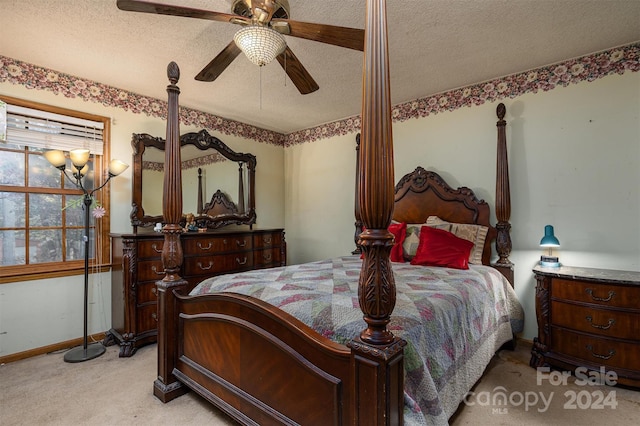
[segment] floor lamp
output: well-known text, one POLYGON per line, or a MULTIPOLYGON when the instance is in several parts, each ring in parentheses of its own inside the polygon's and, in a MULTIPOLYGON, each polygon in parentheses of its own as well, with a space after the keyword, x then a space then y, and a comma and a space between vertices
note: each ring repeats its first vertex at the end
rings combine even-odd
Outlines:
POLYGON ((93 201, 93 194, 104 187, 112 178, 122 173, 129 166, 119 160, 112 160, 109 166, 108 177, 100 187, 92 189, 86 188, 83 181, 89 169, 88 162, 91 152, 87 149, 77 149, 69 152, 72 165, 70 176, 66 168, 66 157, 63 151, 57 150, 50 150, 44 153, 45 157, 53 166, 62 171, 64 175, 78 188, 82 190, 84 194, 83 202, 84 208, 84 271, 84 325, 83 346, 75 348, 65 353, 63 361, 72 363, 81 362, 99 357, 107 350, 100 342, 88 346, 88 289, 89 267, 89 238, 90 208, 93 201))

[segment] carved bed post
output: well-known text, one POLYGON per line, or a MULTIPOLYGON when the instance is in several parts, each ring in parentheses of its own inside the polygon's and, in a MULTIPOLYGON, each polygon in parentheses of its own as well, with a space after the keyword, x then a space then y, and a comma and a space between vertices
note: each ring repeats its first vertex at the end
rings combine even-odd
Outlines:
POLYGON ((508 259, 512 248, 510 233, 511 226, 509 222, 511 210, 508 165, 508 160, 505 129, 506 125, 504 118, 506 113, 506 109, 504 104, 500 103, 497 107, 496 111, 498 119, 497 125, 498 129, 497 152, 496 193, 496 206, 495 204, 497 222, 496 227, 498 232, 495 244, 499 259, 493 266, 500 271, 509 280, 512 285, 514 284, 513 267, 513 263, 508 259))
POLYGON ((180 277, 179 273, 183 260, 183 253, 180 236, 183 230, 179 223, 182 217, 182 192, 180 143, 178 109, 178 96, 180 91, 176 84, 179 79, 179 68, 175 62, 171 62, 167 68, 167 74, 171 84, 167 87, 168 97, 168 107, 167 130, 165 152, 165 168, 163 192, 164 243, 161 257, 165 273, 163 280, 157 282, 158 308, 158 376, 154 383, 154 395, 164 402, 168 401, 186 392, 187 388, 175 379, 172 373, 178 354, 177 335, 177 324, 175 312, 176 302, 172 291, 186 289, 187 281, 180 277))
POLYGON ((356 247, 352 254, 361 254, 362 252, 359 242, 360 235, 362 232, 362 224, 359 203, 359 181, 360 159, 360 133, 358 133, 356 137, 356 162, 355 185, 355 196, 354 205, 355 227, 354 242, 356 247))
POLYGON ((403 348, 406 342, 394 336, 387 328, 396 300, 394 279, 389 257, 394 240, 392 235, 387 229, 391 221, 394 205, 394 177, 388 59, 386 0, 368 0, 365 24, 365 42, 363 76, 362 127, 360 153, 358 204, 363 224, 366 228, 360 239, 364 257, 358 288, 359 303, 368 327, 349 343, 354 366, 355 400, 357 423, 364 425, 379 425, 402 424, 403 404, 403 348))
POLYGON ((202 214, 203 208, 203 198, 204 200, 203 194, 202 173, 202 168, 198 168, 198 183, 197 204, 197 213, 198 215, 202 214))
POLYGON ((238 209, 240 214, 244 214, 245 210, 244 199, 245 198, 244 193, 243 171, 243 164, 241 161, 239 164, 239 190, 238 209))

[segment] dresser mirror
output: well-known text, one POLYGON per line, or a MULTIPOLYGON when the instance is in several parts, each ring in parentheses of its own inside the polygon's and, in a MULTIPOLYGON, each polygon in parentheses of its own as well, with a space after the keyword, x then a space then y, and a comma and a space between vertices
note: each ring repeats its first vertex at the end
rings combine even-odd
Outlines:
MULTIPOLYGON (((220 140, 204 130, 184 134, 180 136, 181 149, 183 200, 183 224, 191 230, 202 229, 215 229, 233 224, 251 226, 256 222, 255 201, 255 176, 256 158, 253 154, 235 152, 220 140), (190 227, 186 219, 192 215, 193 219, 190 227)), ((138 227, 151 227, 164 222, 162 214, 163 185, 164 181, 165 139, 147 134, 132 134, 133 160, 133 178, 131 222, 135 234, 138 227)))

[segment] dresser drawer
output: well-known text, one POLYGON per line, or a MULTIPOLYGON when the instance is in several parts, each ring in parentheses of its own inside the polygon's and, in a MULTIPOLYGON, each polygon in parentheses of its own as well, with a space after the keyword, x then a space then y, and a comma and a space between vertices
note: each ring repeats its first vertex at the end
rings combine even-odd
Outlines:
POLYGON ((590 303, 610 307, 620 307, 636 309, 640 306, 640 291, 632 286, 611 285, 581 281, 567 280, 558 278, 553 280, 553 284, 551 292, 551 297, 555 299, 569 300, 579 302, 590 303))
POLYGON ((139 282, 136 289, 136 296, 138 304, 144 304, 150 302, 157 302, 157 290, 156 281, 152 281, 148 282, 139 282))
POLYGON ((157 240, 152 240, 140 241, 137 246, 138 254, 138 259, 159 259, 161 256, 164 243, 164 238, 157 240))
POLYGON ((254 253, 254 267, 259 268, 263 268, 277 266, 281 266, 281 251, 279 247, 271 249, 255 250, 254 253))
POLYGON ((282 233, 266 233, 262 234, 257 234, 253 236, 253 245, 255 249, 258 249, 274 247, 278 247, 282 245, 282 233))
POLYGON ((144 305, 138 306, 136 310, 137 312, 136 324, 137 328, 136 332, 139 334, 147 332, 152 330, 156 330, 157 326, 157 303, 150 303, 144 305))
POLYGON ((250 269, 253 267, 253 252, 230 253, 232 254, 204 256, 185 258, 183 268, 185 276, 208 276, 221 274, 226 272, 250 269))
POLYGON ((640 345, 640 336, 638 332, 640 329, 640 313, 627 312, 573 304, 556 301, 551 301, 551 324, 571 329, 600 335, 610 337, 638 340, 640 345))
POLYGON ((244 250, 252 250, 252 239, 251 235, 225 235, 227 236, 185 239, 183 251, 185 256, 197 256, 210 254, 244 250))
POLYGON ((156 281, 164 278, 165 274, 163 264, 161 259, 153 260, 139 261, 137 267, 137 281, 156 281))
POLYGON ((554 351, 583 360, 592 364, 608 366, 608 369, 622 368, 633 370, 640 370, 640 345, 636 343, 632 343, 582 334, 552 327, 553 343, 554 351))

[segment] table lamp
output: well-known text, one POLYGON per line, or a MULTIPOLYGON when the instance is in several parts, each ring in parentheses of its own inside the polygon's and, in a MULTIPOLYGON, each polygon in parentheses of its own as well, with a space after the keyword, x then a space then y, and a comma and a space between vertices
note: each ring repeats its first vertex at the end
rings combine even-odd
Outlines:
POLYGON ((555 237, 554 233, 554 229, 552 225, 546 225, 545 228, 544 235, 540 242, 540 247, 548 247, 549 251, 548 255, 542 255, 540 261, 540 265, 544 267, 560 267, 561 265, 559 261, 557 256, 552 256, 552 248, 560 246, 559 240, 555 237))

